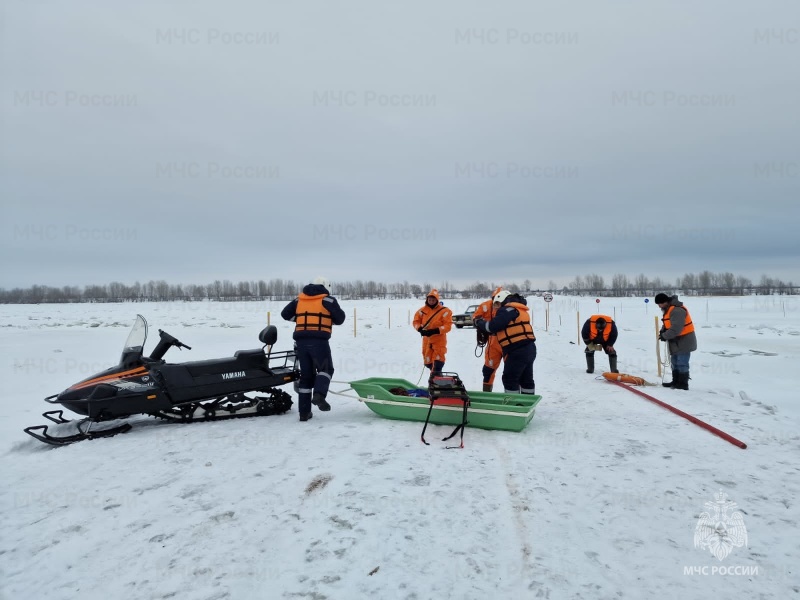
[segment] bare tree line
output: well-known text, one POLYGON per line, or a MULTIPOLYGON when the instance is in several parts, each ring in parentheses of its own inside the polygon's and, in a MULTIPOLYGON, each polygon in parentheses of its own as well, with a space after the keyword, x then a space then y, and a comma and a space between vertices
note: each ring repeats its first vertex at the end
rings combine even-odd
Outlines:
MULTIPOLYGON (((0 303, 8 304, 149 301, 241 301, 288 300, 296 296, 305 284, 283 279, 235 281, 219 280, 206 284, 171 284, 164 280, 128 285, 117 281, 105 285, 69 286, 58 287, 35 285, 28 288, 0 289, 0 303)), ((798 286, 764 275, 756 285, 750 279, 730 273, 713 273, 705 271, 699 274, 688 274, 678 278, 671 284, 658 277, 650 279, 644 273, 631 278, 623 274, 614 274, 608 286, 602 276, 595 274, 577 277, 567 285, 560 286, 551 280, 546 290, 532 289, 530 278, 520 282, 501 282, 502 287, 511 291, 529 294, 540 294, 546 291, 574 295, 623 296, 649 296, 661 292, 677 291, 684 295, 716 295, 791 294, 800 292, 798 286)), ((332 282, 333 294, 342 299, 385 298, 421 298, 432 288, 437 288, 443 298, 486 299, 499 284, 476 281, 460 290, 446 281, 439 284, 402 282, 386 283, 369 280, 332 282)))
POLYGON ((606 285, 603 277, 595 274, 589 274, 584 277, 576 276, 574 280, 562 288, 562 292, 574 294, 594 294, 606 296, 624 296, 628 295, 645 296, 660 292, 679 291, 685 295, 698 295, 702 296, 715 295, 751 295, 792 294, 797 293, 800 289, 791 282, 786 283, 777 278, 763 275, 757 285, 749 278, 729 272, 713 273, 707 270, 697 274, 689 273, 677 278, 672 284, 658 277, 650 279, 643 273, 631 279, 626 274, 616 274, 612 277, 610 285, 606 285))

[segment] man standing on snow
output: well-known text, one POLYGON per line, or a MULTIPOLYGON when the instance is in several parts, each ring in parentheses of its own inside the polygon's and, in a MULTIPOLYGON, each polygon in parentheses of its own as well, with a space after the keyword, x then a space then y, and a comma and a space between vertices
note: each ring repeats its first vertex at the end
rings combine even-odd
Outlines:
POLYGON ((533 366, 536 356, 535 336, 531 325, 530 311, 524 298, 518 294, 503 290, 495 296, 494 301, 500 304, 495 316, 490 322, 479 318, 475 323, 475 327, 496 336, 502 350, 505 363, 502 379, 506 393, 535 394, 535 383, 533 377, 533 366))
POLYGON ((432 289, 426 298, 425 306, 416 311, 413 321, 413 327, 422 335, 422 352, 424 365, 431 370, 431 376, 441 373, 444 366, 447 348, 447 334, 452 327, 451 311, 443 306, 440 299, 437 289, 432 289))
POLYGON ((655 302, 665 315, 661 318, 663 323, 659 336, 660 341, 667 341, 671 357, 672 373, 672 381, 663 383, 662 386, 684 390, 688 390, 690 353, 697 349, 697 342, 694 325, 688 311, 678 299, 677 294, 670 297, 664 293, 660 293, 655 296, 655 302))
POLYGON ((614 347, 618 334, 618 330, 614 321, 610 316, 602 315, 594 315, 585 322, 582 328, 581 334, 586 347, 585 353, 587 366, 586 373, 594 373, 594 351, 603 350, 609 357, 610 372, 614 373, 618 373, 617 364, 617 354, 614 347))
POLYGON ((316 277, 312 283, 305 286, 299 296, 284 307, 280 315, 286 320, 296 322, 293 337, 296 343, 296 353, 300 366, 300 374, 298 392, 298 408, 301 421, 307 421, 312 418, 311 404, 315 405, 323 412, 331 409, 326 397, 334 370, 329 343, 333 325, 341 325, 345 320, 345 314, 334 297, 330 296, 330 283, 324 277, 316 277))

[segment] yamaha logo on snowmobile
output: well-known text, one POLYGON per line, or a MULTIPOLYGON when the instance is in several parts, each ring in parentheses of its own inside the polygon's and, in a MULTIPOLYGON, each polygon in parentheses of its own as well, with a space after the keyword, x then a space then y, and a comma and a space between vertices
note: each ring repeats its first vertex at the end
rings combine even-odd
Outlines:
POLYGON ((245 377, 245 372, 243 371, 236 371, 238 372, 224 373, 222 374, 222 378, 226 380, 229 379, 237 378, 241 378, 245 377))
POLYGON ((149 381, 149 376, 145 376, 141 378, 142 383, 143 382, 145 382, 149 381))

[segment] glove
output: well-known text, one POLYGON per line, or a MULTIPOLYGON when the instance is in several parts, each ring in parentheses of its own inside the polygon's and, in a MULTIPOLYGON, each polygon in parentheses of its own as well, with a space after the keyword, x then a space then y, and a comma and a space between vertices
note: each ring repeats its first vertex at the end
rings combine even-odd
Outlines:
POLYGON ((664 333, 665 332, 661 332, 659 335, 659 340, 662 341, 667 341, 667 338, 665 338, 664 333))
POLYGON ((417 331, 421 333, 423 329, 422 330, 422 326, 421 326, 417 328, 417 331))
POLYGON ((483 319, 479 318, 475 320, 474 319, 473 325, 474 323, 475 328, 485 332, 489 332, 486 326, 486 321, 483 319))
POLYGON ((435 335, 439 333, 439 329, 424 329, 420 332, 423 337, 429 337, 435 335))

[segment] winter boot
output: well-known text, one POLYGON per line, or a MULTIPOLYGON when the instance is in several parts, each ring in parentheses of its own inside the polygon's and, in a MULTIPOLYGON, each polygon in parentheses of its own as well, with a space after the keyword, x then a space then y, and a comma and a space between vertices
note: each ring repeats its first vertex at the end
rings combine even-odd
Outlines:
POLYGON ((586 373, 590 373, 590 374, 594 372, 594 352, 585 352, 587 366, 586 373))
POLYGON ((617 366, 617 355, 615 354, 609 354, 609 359, 610 371, 613 373, 619 373, 617 366))
POLYGON ((493 386, 493 384, 491 383, 483 383, 483 392, 492 392, 493 386))
POLYGON ((330 411, 331 407, 329 403, 328 404, 324 397, 320 392, 315 392, 312 399, 312 403, 316 406, 322 411, 330 411))
POLYGON ((676 387, 677 381, 677 372, 673 368, 672 373, 672 381, 668 382, 662 382, 662 386, 668 388, 672 388, 676 387))
POLYGON ((677 377, 675 381, 674 389, 688 390, 689 372, 684 372, 682 373, 676 373, 677 377))
POLYGON ((313 416, 313 413, 310 412, 304 415, 300 415, 299 421, 303 422, 310 420, 313 416))

